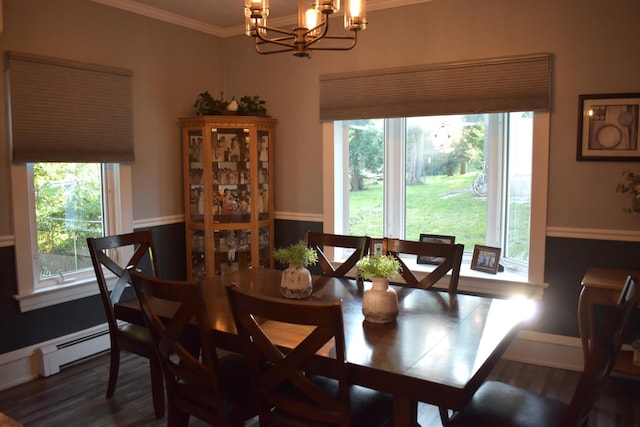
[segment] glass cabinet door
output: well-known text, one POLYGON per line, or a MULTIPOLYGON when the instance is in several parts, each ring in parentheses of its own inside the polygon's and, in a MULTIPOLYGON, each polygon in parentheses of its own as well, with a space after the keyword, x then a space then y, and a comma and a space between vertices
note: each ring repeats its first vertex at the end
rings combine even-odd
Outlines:
POLYGON ((199 280, 206 277, 205 247, 205 232, 198 230, 193 230, 187 238, 190 238, 191 254, 191 276, 192 280, 199 280))
POLYGON ((204 195, 203 166, 203 138, 202 131, 190 131, 188 134, 189 141, 188 142, 189 192, 190 198, 189 209, 190 221, 202 221, 204 213, 204 207, 205 199, 204 195))
POLYGON ((264 130, 258 130, 258 142, 257 146, 258 152, 258 183, 259 193, 256 202, 257 202, 259 219, 265 219, 269 218, 269 190, 270 192, 269 183, 270 183, 269 176, 269 132, 264 130))
POLYGON ((211 199, 213 203, 213 223, 250 222, 250 210, 251 206, 250 181, 249 137, 248 130, 238 129, 212 129, 211 141, 212 165, 212 192, 211 199))

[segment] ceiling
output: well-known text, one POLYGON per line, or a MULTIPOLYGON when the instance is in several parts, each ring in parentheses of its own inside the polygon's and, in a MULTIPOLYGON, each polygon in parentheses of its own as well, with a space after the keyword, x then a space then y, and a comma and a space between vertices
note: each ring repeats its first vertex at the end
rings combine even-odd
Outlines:
MULTIPOLYGON (((92 0, 102 4, 178 25, 221 37, 227 37, 242 34, 244 30, 244 23, 243 0, 92 0)), ((297 14, 297 0, 270 0, 270 8, 269 25, 280 26, 295 23, 297 14)), ((410 4, 426 2, 431 0, 367 0, 367 10, 369 11, 402 6, 410 4)))

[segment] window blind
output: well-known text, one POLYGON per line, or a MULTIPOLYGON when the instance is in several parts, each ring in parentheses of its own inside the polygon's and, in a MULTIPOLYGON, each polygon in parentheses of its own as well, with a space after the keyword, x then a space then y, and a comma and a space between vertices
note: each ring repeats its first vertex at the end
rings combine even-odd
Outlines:
POLYGON ((13 161, 18 162, 125 162, 134 160, 133 133, 132 72, 128 70, 13 52, 8 52, 8 67, 10 131, 13 161))
POLYGON ((356 119, 424 116, 434 115, 484 113, 518 111, 543 111, 549 109, 550 75, 551 54, 545 53, 456 63, 448 63, 325 75, 320 76, 320 119, 324 121, 356 119))

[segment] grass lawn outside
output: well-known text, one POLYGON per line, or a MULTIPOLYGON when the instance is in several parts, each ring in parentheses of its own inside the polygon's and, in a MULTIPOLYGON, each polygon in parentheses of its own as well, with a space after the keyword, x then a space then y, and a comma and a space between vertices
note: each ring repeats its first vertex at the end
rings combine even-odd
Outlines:
MULTIPOLYGON (((456 237, 456 243, 464 243, 466 252, 472 253, 475 244, 486 245, 487 198, 473 194, 472 185, 476 172, 451 176, 442 175, 423 178, 421 184, 406 186, 406 240, 418 240, 421 233, 429 234, 452 235, 456 237)), ((368 183, 365 190, 349 192, 349 209, 350 227, 349 234, 358 235, 366 235, 374 237, 383 237, 383 181, 368 183)), ((524 259, 528 258, 529 203, 510 203, 509 217, 511 221, 509 234, 513 237, 512 248, 524 259)))

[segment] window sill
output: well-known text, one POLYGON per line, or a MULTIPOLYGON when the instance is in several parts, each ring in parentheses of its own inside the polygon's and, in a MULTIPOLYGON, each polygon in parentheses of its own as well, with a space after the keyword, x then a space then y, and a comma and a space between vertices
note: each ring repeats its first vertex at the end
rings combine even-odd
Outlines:
POLYGON ((93 296, 99 294, 99 289, 95 277, 63 284, 36 289, 32 293, 13 295, 18 302, 21 312, 26 312, 87 297, 93 296))
MULTIPOLYGON (((496 274, 482 272, 471 269, 469 264, 463 261, 458 284, 458 291, 462 293, 466 293, 507 298, 517 295, 523 295, 529 298, 541 299, 545 289, 549 285, 545 283, 530 283, 525 272, 507 269, 503 272, 499 272, 496 274)), ((417 277, 421 279, 436 266, 433 265, 423 264, 418 264, 413 260, 403 258, 404 262, 417 277)), ((434 284, 434 288, 441 290, 446 290, 448 283, 439 283, 434 284)), ((355 277, 356 271, 354 269, 349 272, 348 276, 355 277)))

